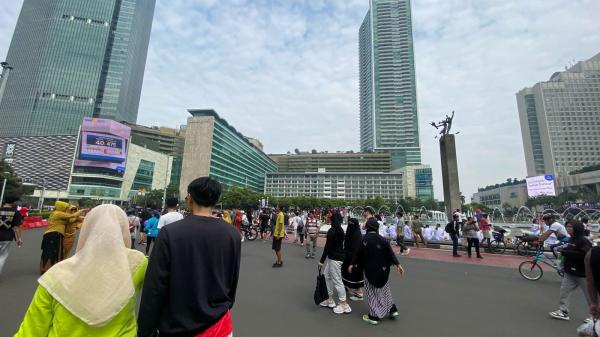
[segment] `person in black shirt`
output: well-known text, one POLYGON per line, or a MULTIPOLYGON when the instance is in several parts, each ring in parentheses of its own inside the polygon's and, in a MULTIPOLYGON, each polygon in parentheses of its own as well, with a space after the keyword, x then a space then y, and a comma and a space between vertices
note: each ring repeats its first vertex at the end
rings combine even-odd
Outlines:
POLYGON ((345 258, 344 243, 345 236, 344 231, 341 226, 343 219, 340 213, 336 212, 331 217, 331 228, 328 230, 326 242, 319 264, 319 269, 327 263, 324 271, 328 292, 329 298, 320 304, 323 307, 333 308, 333 312, 337 314, 351 313, 351 308, 346 301, 346 294, 341 271, 342 265, 345 258), (338 296, 339 305, 336 306, 333 298, 334 288, 338 296))
POLYGON ((156 336, 159 331, 160 337, 179 336, 195 336, 201 333, 211 333, 217 328, 220 333, 229 334, 233 330, 230 313, 234 304, 239 275, 241 252, 241 243, 239 232, 232 226, 223 220, 212 217, 212 209, 218 202, 221 192, 221 184, 209 176, 193 180, 188 187, 186 202, 190 206, 191 215, 183 219, 161 229, 150 258, 142 295, 138 321, 138 337, 156 336))
POLYGON ((10 245, 12 241, 17 241, 17 245, 20 247, 22 245, 22 241, 19 228, 23 219, 20 213, 14 203, 20 199, 16 196, 10 195, 4 198, 4 203, 0 209, 0 275, 9 253, 10 245))
POLYGON ((445 230, 450 236, 452 240, 453 246, 453 257, 459 257, 462 255, 458 254, 458 240, 460 232, 460 228, 462 228, 463 223, 459 220, 459 216, 457 214, 453 215, 453 221, 447 224, 445 228, 445 230))

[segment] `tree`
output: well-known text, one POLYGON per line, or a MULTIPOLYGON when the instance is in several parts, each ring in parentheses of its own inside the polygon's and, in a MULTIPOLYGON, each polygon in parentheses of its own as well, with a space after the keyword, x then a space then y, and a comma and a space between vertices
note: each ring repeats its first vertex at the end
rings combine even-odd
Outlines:
POLYGON ((6 164, 4 161, 0 161, 0 190, 2 187, 6 178, 6 184, 4 192, 4 196, 15 196, 20 198, 24 194, 24 190, 22 182, 20 178, 15 174, 10 165, 6 164))

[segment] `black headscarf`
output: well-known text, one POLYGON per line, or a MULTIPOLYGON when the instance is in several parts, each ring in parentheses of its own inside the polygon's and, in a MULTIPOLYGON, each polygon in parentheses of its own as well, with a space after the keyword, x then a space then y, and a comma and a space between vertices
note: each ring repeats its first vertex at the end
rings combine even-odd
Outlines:
POLYGON ((355 218, 350 218, 348 221, 348 225, 346 231, 346 238, 351 237, 355 232, 359 232, 360 230, 360 228, 358 220, 355 218))
POLYGON ((573 228, 573 233, 570 238, 568 242, 580 248, 589 249, 588 245, 591 246, 589 242, 585 237, 585 228, 583 224, 581 222, 572 220, 570 223, 573 228))
POLYGON ((372 232, 378 232, 379 228, 379 223, 376 218, 369 218, 366 223, 366 229, 367 233, 372 232))

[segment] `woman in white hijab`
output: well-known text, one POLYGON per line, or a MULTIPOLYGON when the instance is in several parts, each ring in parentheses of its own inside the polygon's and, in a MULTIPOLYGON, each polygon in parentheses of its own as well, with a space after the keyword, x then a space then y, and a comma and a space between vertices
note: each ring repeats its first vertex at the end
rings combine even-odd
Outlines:
POLYGON ((131 244, 128 220, 125 213, 116 205, 101 205, 91 210, 86 216, 80 233, 75 255, 55 265, 38 280, 39 284, 23 321, 15 337, 72 336, 136 336, 137 332, 135 313, 136 292, 141 289, 148 261, 141 252, 129 249, 131 244))

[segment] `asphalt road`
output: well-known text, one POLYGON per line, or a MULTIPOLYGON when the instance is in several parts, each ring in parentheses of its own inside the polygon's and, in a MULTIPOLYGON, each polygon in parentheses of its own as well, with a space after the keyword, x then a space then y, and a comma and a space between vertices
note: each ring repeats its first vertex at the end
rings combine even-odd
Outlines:
MULTIPOLYGON (((553 273, 546 273, 540 281, 533 282, 522 279, 515 268, 493 267, 462 263, 442 262, 402 257, 401 261, 407 271, 404 279, 392 273, 391 288, 401 314, 396 321, 385 320, 379 326, 371 326, 361 321, 361 316, 368 311, 366 302, 351 302, 353 314, 338 316, 314 305, 312 298, 316 274, 317 260, 304 260, 303 247, 284 243, 284 268, 271 269, 274 258, 268 242, 244 242, 241 277, 233 317, 236 337, 376 336, 447 337, 554 336, 558 337, 575 336, 577 327, 586 316, 586 306, 580 290, 572 296, 571 322, 552 320, 547 313, 557 308, 560 279, 553 273)), ((42 230, 25 231, 25 246, 19 249, 13 244, 7 264, 0 278, 0 336, 12 336, 23 317, 36 286, 42 230)))

